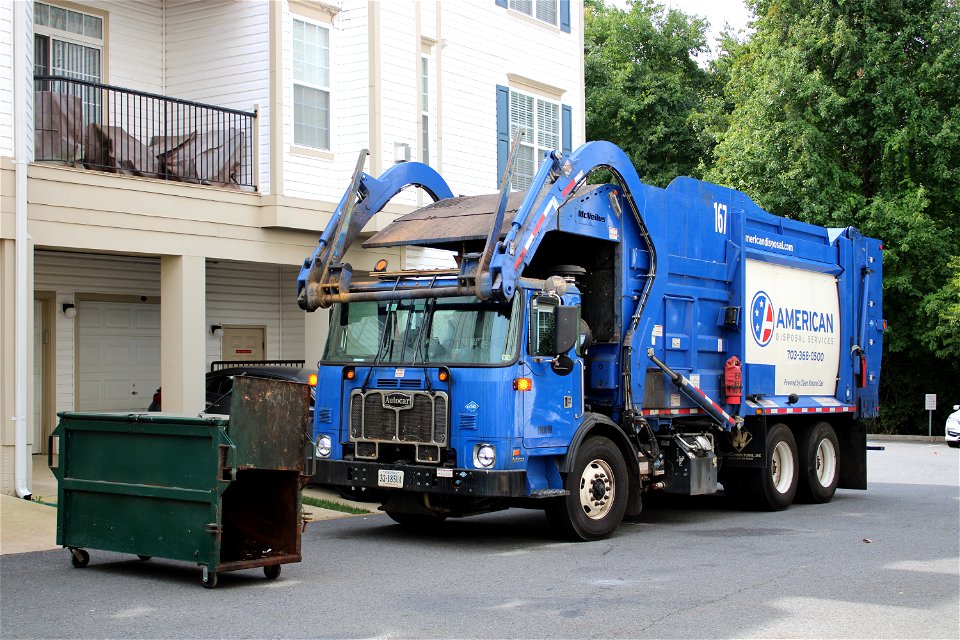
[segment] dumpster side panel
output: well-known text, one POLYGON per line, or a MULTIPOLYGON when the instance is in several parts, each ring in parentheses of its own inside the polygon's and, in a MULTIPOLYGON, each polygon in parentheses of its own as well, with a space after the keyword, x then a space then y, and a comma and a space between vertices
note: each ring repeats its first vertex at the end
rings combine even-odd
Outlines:
POLYGON ((252 377, 236 377, 233 387, 229 429, 230 436, 236 445, 236 465, 241 468, 249 468, 302 471, 304 466, 304 451, 308 437, 310 389, 308 385, 294 382, 252 377))
POLYGON ((70 547, 84 547, 188 561, 215 566, 219 556, 221 493, 227 483, 220 478, 229 443, 222 420, 177 418, 166 421, 160 416, 108 414, 63 414, 58 430, 60 439, 59 503, 57 543, 70 547))
POLYGON ((103 493, 75 490, 69 492, 64 508, 73 514, 67 518, 68 525, 63 532, 63 539, 57 542, 66 546, 102 549, 125 553, 145 555, 206 564, 215 564, 208 559, 213 555, 215 533, 207 531, 206 524, 211 521, 209 500, 202 502, 167 499, 113 493, 109 491, 103 493))

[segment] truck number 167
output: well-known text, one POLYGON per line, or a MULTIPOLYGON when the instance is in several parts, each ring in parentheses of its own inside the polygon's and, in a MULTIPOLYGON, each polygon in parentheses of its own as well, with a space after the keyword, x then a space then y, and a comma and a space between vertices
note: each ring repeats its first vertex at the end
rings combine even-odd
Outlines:
POLYGON ((727 225, 727 205, 718 202, 714 202, 713 205, 715 213, 715 231, 721 234, 725 234, 727 225))

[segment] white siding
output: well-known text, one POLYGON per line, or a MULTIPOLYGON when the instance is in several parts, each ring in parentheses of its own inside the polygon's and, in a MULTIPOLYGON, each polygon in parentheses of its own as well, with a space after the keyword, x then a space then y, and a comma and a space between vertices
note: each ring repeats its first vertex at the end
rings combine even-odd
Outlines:
MULTIPOLYGON (((303 357, 303 346, 304 325, 302 313, 296 303, 296 272, 276 266, 245 263, 219 262, 208 262, 206 275, 207 297, 207 325, 266 326, 266 359, 292 358, 299 359, 303 357), (288 340, 294 348, 287 348, 288 340)), ((222 359, 220 339, 213 336, 207 330, 207 363, 222 359)))
POLYGON ((13 122, 14 101, 13 68, 14 45, 13 40, 13 2, 0 2, 0 156, 12 157, 14 153, 13 122))
MULTIPOLYGON (((281 267, 279 275, 280 304, 282 335, 280 359, 303 359, 305 351, 305 312, 298 307, 296 284, 299 268, 281 267)), ((327 310, 318 310, 313 313, 327 313, 327 310)), ((311 367, 317 364, 308 362, 306 366, 311 367)))
MULTIPOLYGON (((419 146, 417 132, 420 114, 418 108, 420 37, 439 38, 433 55, 441 70, 435 81, 439 96, 438 140, 433 152, 443 154, 440 170, 456 194, 494 193, 498 184, 496 148, 496 85, 509 85, 508 73, 563 90, 560 102, 572 107, 573 148, 583 142, 582 26, 581 9, 576 2, 571 3, 571 33, 565 33, 487 2, 422 2, 419 6, 420 21, 418 38, 417 7, 412 0, 373 4, 379 23, 380 149, 374 149, 382 172, 394 164, 394 143, 407 143, 415 157, 419 146)), ((333 86, 332 143, 333 160, 291 154, 292 120, 290 25, 289 9, 284 12, 284 186, 286 195, 335 201, 341 196, 359 150, 370 145, 369 87, 374 81, 369 72, 370 43, 368 5, 365 0, 345 0, 333 22, 332 47, 333 86)), ((393 203, 416 205, 415 194, 401 194, 393 203)))
POLYGON ((455 193, 474 194, 495 192, 499 181, 496 172, 496 112, 495 85, 509 85, 507 74, 514 74, 566 90, 559 101, 572 107, 573 149, 582 144, 583 86, 581 59, 581 8, 571 1, 571 34, 535 24, 491 2, 478 5, 454 2, 441 2, 442 70, 440 80, 442 99, 441 139, 443 146, 443 174, 455 193))
POLYGON ((163 71, 163 6, 161 0, 92 0, 78 4, 82 7, 88 7, 107 12, 107 22, 105 26, 107 68, 103 77, 106 84, 160 94, 164 94, 163 71))
POLYGON ((369 84, 367 36, 367 2, 354 1, 343 2, 343 9, 334 17, 331 27, 331 145, 330 154, 333 158, 291 152, 294 140, 292 78, 292 20, 296 14, 285 2, 282 20, 283 36, 283 128, 284 194, 288 196, 333 201, 339 200, 354 167, 359 151, 370 146, 369 127, 369 84))
POLYGON ((452 269, 457 268, 453 252, 444 250, 411 246, 406 248, 403 256, 404 260, 403 269, 452 269))
POLYGON ((165 65, 166 93, 171 96, 244 111, 253 111, 259 105, 259 164, 261 193, 269 193, 269 107, 270 97, 269 74, 269 3, 263 2, 168 0, 165 4, 165 24, 166 42, 165 65))

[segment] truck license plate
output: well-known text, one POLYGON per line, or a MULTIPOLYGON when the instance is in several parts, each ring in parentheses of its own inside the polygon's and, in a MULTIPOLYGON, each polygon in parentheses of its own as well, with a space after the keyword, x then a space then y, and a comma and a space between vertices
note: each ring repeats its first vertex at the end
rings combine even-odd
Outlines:
POLYGON ((397 488, 403 488, 403 482, 404 472, 397 470, 380 469, 378 472, 378 486, 382 487, 397 488))

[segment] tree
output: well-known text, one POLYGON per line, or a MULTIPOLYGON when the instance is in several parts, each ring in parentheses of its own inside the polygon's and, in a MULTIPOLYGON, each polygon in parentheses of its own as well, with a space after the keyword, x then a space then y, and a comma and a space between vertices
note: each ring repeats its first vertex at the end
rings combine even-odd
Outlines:
POLYGON ((587 140, 610 140, 622 147, 632 161, 641 179, 650 184, 665 186, 677 175, 694 175, 709 153, 709 145, 688 122, 711 89, 711 77, 690 55, 706 52, 705 22, 647 0, 637 0, 626 10, 605 6, 601 0, 587 1, 585 9, 585 45, 586 120, 587 140))
POLYGON ((960 401, 960 284, 960 24, 960 10, 954 0, 752 0, 756 32, 735 54, 724 93, 732 107, 717 135, 712 161, 707 163, 706 179, 742 190, 772 213, 829 226, 857 226, 866 234, 884 240, 884 313, 889 322, 881 383, 883 428, 909 430, 922 420, 922 393, 938 391, 945 406, 960 401))

